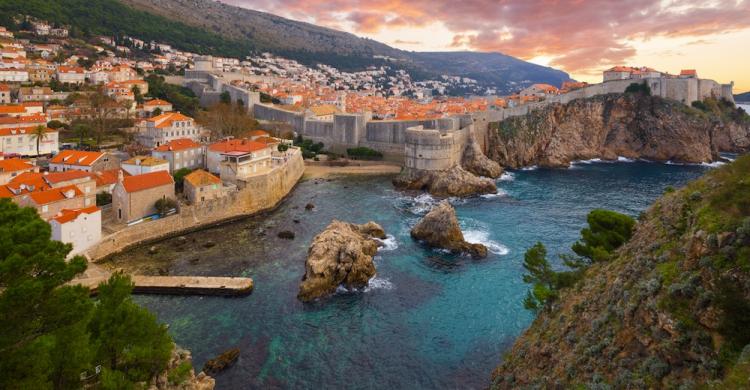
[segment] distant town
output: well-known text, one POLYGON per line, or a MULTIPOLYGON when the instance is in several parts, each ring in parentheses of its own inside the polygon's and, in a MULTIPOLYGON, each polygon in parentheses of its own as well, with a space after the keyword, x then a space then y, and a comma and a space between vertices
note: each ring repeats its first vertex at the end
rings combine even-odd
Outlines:
MULTIPOLYGON (((323 64, 311 67, 267 53, 242 59, 202 56, 156 42, 146 42, 130 36, 100 36, 86 42, 68 37, 70 26, 58 26, 29 17, 19 21, 20 31, 0 29, 0 196, 34 209, 51 225, 54 239, 73 244, 73 254, 84 253, 104 238, 133 226, 177 214, 184 208, 231 197, 239 191, 262 191, 262 186, 248 184, 294 166, 293 178, 302 175, 296 164, 308 150, 295 144, 304 136, 320 141, 313 129, 336 123, 336 116, 366 115, 365 121, 402 121, 412 127, 416 122, 530 107, 601 93, 620 92, 632 83, 646 83, 655 94, 688 103, 710 96, 730 98, 732 85, 699 79, 696 70, 686 69, 674 75, 645 67, 616 67, 603 71, 603 83, 594 85, 570 80, 558 86, 537 83, 508 96, 497 96, 493 90, 480 90, 473 79, 444 75, 438 80, 414 82, 407 72, 383 66, 349 74, 323 64), (284 119, 253 117, 255 105, 280 112, 297 113, 307 124, 276 125, 284 119), (239 107, 241 112, 220 110, 219 103, 239 107), (237 95, 236 90, 246 94, 246 101, 237 95), (204 98, 213 92, 214 101, 204 98), (463 96, 447 96, 458 91, 463 96)), ((364 133, 345 142, 346 146, 364 146, 364 133)), ((251 209, 260 210, 271 205, 255 204, 251 209)), ((403 153, 403 141, 392 141, 403 153)), ((368 143, 377 153, 378 143, 368 143)))

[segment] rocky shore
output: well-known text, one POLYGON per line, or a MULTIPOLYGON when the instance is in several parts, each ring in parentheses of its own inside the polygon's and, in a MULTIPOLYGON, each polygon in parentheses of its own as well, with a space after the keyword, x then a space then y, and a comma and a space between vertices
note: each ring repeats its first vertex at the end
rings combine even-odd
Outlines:
POLYGON ((696 163, 715 161, 723 151, 734 152, 748 149, 750 145, 750 120, 737 111, 730 103, 714 102, 713 110, 702 110, 687 106, 679 102, 640 94, 610 94, 572 101, 567 104, 553 104, 523 116, 509 118, 498 123, 491 124, 488 143, 488 157, 505 167, 514 168, 535 165, 543 167, 567 167, 572 161, 598 158, 615 161, 619 157, 657 161, 696 163))
POLYGON ((360 225, 334 220, 326 229, 315 237, 308 251, 308 256, 305 263, 305 273, 299 287, 298 299, 307 302, 331 294, 340 286, 350 289, 361 288, 367 286, 369 280, 375 276, 376 270, 372 260, 377 251, 379 242, 375 239, 385 239, 386 235, 382 227, 372 221, 365 224, 360 225))
POLYGON ((192 357, 190 351, 181 348, 175 345, 172 351, 172 355, 165 371, 156 376, 148 386, 148 390, 213 390, 215 386, 215 380, 211 377, 202 372, 196 375, 192 366, 192 357))
POLYGON ((473 244, 465 241, 464 237, 459 225, 455 210, 446 199, 438 204, 415 225, 411 231, 411 236, 415 239, 423 241, 430 246, 449 250, 455 253, 467 253, 476 258, 483 258, 487 256, 487 248, 481 244, 473 244))

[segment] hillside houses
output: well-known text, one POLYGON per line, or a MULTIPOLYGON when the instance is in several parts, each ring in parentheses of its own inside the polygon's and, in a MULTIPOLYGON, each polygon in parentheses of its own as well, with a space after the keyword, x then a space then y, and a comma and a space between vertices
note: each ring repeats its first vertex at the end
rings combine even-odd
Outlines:
POLYGON ((102 152, 71 150, 63 150, 50 160, 49 168, 51 172, 62 172, 70 170, 79 170, 89 172, 94 172, 117 168, 117 161, 112 156, 102 152))
POLYGON ((165 171, 160 171, 134 176, 128 176, 120 175, 113 191, 113 210, 116 221, 123 223, 129 223, 157 213, 155 203, 160 199, 175 199, 175 194, 174 181, 171 175, 165 171))
POLYGON ((182 138, 170 141, 155 148, 151 154, 155 157, 168 161, 169 165, 169 170, 173 173, 177 170, 184 168, 194 169, 204 167, 204 156, 203 147, 196 142, 188 138, 182 138))
POLYGON ((178 112, 169 112, 144 120, 139 126, 139 133, 137 137, 139 143, 149 148, 155 148, 171 141, 183 138, 187 138, 198 142, 201 138, 201 134, 200 130, 195 124, 194 119, 182 114, 178 112))

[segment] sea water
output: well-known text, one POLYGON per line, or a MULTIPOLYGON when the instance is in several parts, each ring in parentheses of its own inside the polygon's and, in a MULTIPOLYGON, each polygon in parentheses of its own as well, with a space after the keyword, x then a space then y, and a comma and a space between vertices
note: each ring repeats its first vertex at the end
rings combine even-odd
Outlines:
MULTIPOLYGON (((405 389, 482 388, 488 385, 492 369, 501 361, 503 352, 534 318, 521 304, 528 287, 522 282, 524 250, 538 241, 546 244, 552 262, 559 267, 558 254, 567 253, 584 226, 587 213, 594 208, 610 209, 636 217, 669 186, 678 187, 712 168, 637 162, 604 163, 592 161, 566 169, 536 169, 507 172, 498 181, 498 193, 467 199, 452 199, 467 240, 488 245, 489 257, 480 261, 424 247, 410 238, 409 230, 437 200, 430 195, 396 192, 387 177, 378 177, 304 181, 275 212, 188 235, 190 249, 163 253, 167 274, 237 275, 253 277, 256 289, 248 297, 142 296, 135 298, 168 324, 176 343, 192 351, 195 366, 199 371, 205 361, 236 345, 243 351, 237 364, 217 376, 217 388, 405 389), (352 292, 341 289, 333 296, 307 305, 295 299, 308 247, 314 236, 334 219, 362 223, 372 220, 382 225, 389 234, 375 258, 377 275, 364 290, 352 292), (280 230, 293 230, 297 237, 291 241, 275 237, 280 230), (217 245, 207 249, 199 244, 210 239, 217 245), (316 205, 312 211, 304 210, 307 203, 316 205)), ((149 261, 146 247, 118 256, 117 261, 149 261)), ((160 243, 159 247, 172 248, 175 240, 160 243)))

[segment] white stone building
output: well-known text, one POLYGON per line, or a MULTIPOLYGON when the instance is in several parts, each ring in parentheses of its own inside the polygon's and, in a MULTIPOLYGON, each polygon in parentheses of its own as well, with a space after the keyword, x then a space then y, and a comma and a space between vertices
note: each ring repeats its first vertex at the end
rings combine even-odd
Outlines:
POLYGON ((51 226, 52 239, 58 241, 72 244, 73 248, 69 255, 70 256, 82 253, 89 248, 99 242, 101 238, 101 211, 96 205, 84 208, 76 209, 63 209, 48 221, 51 226))

